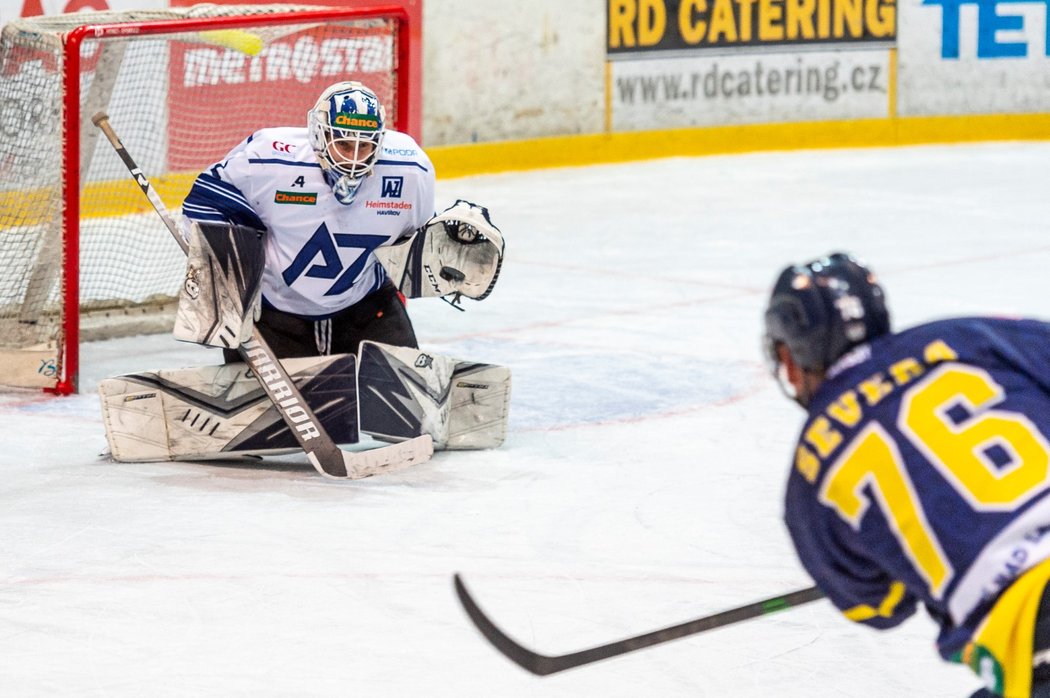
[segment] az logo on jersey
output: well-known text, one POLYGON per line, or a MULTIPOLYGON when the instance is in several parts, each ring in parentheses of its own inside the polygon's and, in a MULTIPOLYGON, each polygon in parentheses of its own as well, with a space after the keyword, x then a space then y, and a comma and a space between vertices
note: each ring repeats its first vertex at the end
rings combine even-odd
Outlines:
POLYGON ((284 282, 290 286, 303 276, 321 279, 335 279, 334 283, 323 295, 332 296, 341 294, 352 288, 357 277, 361 272, 372 251, 380 246, 389 239, 386 235, 331 234, 323 222, 296 256, 292 263, 282 274, 284 282), (349 267, 344 267, 337 248, 358 249, 360 253, 349 267), (322 257, 320 263, 313 263, 318 256, 322 257))
POLYGON ((381 195, 382 198, 401 198, 403 189, 404 178, 401 176, 382 176, 381 195))

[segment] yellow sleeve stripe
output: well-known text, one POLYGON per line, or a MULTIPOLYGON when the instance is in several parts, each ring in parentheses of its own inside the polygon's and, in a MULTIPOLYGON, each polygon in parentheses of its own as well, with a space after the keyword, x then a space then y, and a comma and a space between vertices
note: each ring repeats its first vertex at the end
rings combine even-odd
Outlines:
POLYGON ((858 605, 843 612, 848 619, 855 622, 861 622, 876 617, 891 617, 897 606, 903 598, 905 590, 904 583, 895 580, 891 585, 888 593, 877 608, 867 605, 858 605))

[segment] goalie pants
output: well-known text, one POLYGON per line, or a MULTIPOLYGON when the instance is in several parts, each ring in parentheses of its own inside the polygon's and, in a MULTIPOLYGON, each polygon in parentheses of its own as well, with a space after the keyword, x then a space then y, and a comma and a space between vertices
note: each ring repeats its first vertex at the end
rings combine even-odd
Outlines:
MULTIPOLYGON (((369 340, 399 346, 418 348, 418 343, 402 297, 391 281, 387 280, 382 287, 352 306, 324 320, 317 320, 280 311, 264 303, 256 326, 278 358, 300 357, 336 354, 356 354, 361 341, 369 340)), ((228 349, 223 351, 225 363, 234 363, 242 361, 237 351, 228 349)))

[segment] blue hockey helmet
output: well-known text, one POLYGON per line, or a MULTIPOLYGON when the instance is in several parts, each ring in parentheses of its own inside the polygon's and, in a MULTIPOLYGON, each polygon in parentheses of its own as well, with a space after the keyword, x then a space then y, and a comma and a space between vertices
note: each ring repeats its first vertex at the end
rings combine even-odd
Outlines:
POLYGON ((890 319, 883 291, 868 267, 849 254, 838 252, 802 265, 793 265, 783 270, 775 283, 765 315, 765 348, 776 374, 779 364, 777 345, 785 345, 795 363, 804 370, 821 374, 851 349, 890 332, 890 319))

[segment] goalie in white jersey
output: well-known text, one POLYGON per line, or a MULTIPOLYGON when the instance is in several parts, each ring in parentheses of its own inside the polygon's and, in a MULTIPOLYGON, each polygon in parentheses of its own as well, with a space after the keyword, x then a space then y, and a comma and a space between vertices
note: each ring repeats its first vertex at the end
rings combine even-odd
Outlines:
MULTIPOLYGON (((182 206, 183 214, 199 228, 235 225, 239 235, 265 241, 265 259, 261 266, 261 310, 245 307, 244 313, 259 312, 256 324, 279 358, 356 352, 363 339, 408 347, 419 346, 400 291, 412 296, 463 294, 476 298, 486 296, 497 277, 503 241, 483 208, 459 201, 453 209, 458 212, 434 223, 434 169, 427 155, 410 135, 386 128, 384 108, 374 92, 359 82, 340 82, 326 89, 307 116, 307 126, 259 129, 198 177, 182 206), (425 256, 426 272, 404 273, 395 285, 373 251, 413 239, 413 245, 403 245, 402 264, 425 256), (472 239, 458 240, 454 233, 463 215, 477 218, 481 229, 470 227, 472 239), (420 276, 428 274, 435 283, 423 288, 420 276), (445 270, 444 279, 430 270, 445 270), (476 239, 492 244, 476 246, 476 239)), ((238 361, 235 345, 224 350, 227 362, 238 361)), ((239 250, 233 254, 241 259, 251 255, 239 250)), ((246 305, 260 302, 245 296, 246 305)), ((238 283, 250 288, 251 278, 238 283)))
POLYGON ((434 216, 434 170, 428 157, 409 135, 386 128, 384 109, 374 92, 358 82, 340 82, 325 90, 307 116, 307 128, 285 127, 258 130, 198 177, 183 204, 182 231, 187 243, 187 267, 173 333, 177 339, 223 348, 226 365, 142 373, 108 379, 99 386, 111 455, 119 461, 189 460, 280 453, 298 449, 284 418, 259 387, 258 379, 240 360, 237 348, 254 337, 256 328, 285 367, 334 443, 357 443, 362 432, 383 440, 400 441, 429 433, 435 449, 471 449, 496 447, 505 439, 511 372, 505 367, 420 351, 403 297, 487 298, 499 276, 504 250, 503 234, 493 225, 485 208, 461 200, 434 216))

